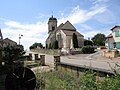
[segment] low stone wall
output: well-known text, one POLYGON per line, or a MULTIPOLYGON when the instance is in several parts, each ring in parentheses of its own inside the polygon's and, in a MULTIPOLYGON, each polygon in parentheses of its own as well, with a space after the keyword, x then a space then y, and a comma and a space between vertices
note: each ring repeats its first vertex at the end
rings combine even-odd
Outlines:
POLYGON ((103 56, 110 58, 114 58, 118 56, 117 55, 118 51, 117 50, 114 50, 110 51, 105 51, 103 52, 103 56))
POLYGON ((31 49, 31 51, 36 52, 43 53, 44 54, 57 55, 61 55, 59 56, 64 55, 69 55, 69 54, 73 55, 77 54, 81 54, 80 49, 76 49, 64 51, 57 49, 31 49))
POLYGON ((54 55, 60 55, 60 50, 56 49, 31 49, 31 51, 36 52, 47 54, 54 55))

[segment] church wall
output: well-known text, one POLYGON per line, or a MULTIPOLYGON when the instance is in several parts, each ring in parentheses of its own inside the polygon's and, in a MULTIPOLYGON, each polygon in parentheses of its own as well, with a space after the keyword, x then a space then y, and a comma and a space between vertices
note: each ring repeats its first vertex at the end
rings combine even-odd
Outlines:
POLYGON ((78 46, 80 47, 84 46, 84 37, 78 36, 77 35, 78 41, 78 46))
MULTIPOLYGON (((81 47, 84 45, 84 37, 78 36, 77 35, 78 42, 78 46, 81 47)), ((67 40, 66 44, 66 48, 70 48, 70 47, 72 36, 67 36, 67 38, 66 42, 67 40)))
POLYGON ((49 44, 54 42, 56 40, 55 35, 56 34, 51 34, 50 37, 46 40, 46 44, 48 45, 49 48, 49 44))
MULTIPOLYGON (((59 34, 60 32, 61 36, 63 45, 62 46, 63 49, 69 49, 71 47, 71 43, 72 35, 70 36, 66 36, 66 34, 61 30, 60 30, 55 34, 59 34)), ((78 41, 78 46, 81 47, 84 45, 84 37, 78 36, 77 35, 78 41)))
POLYGON ((71 48, 70 47, 72 36, 67 36, 67 40, 66 45, 67 48, 71 48))
POLYGON ((63 47, 61 48, 66 48, 66 44, 67 40, 66 41, 66 36, 62 30, 59 31, 61 31, 61 35, 63 42, 63 47))

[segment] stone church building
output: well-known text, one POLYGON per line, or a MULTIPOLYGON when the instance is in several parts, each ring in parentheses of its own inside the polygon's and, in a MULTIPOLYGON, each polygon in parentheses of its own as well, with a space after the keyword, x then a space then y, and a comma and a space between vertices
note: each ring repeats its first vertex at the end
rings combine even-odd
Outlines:
POLYGON ((57 19, 52 16, 52 17, 49 18, 48 25, 48 35, 49 33, 47 40, 46 38, 46 43, 48 46, 49 48, 49 45, 55 41, 56 39, 58 42, 58 46, 61 50, 61 51, 65 52, 69 52, 69 50, 74 49, 73 44, 73 39, 72 41, 73 34, 74 32, 77 36, 78 42, 78 46, 81 47, 84 45, 84 36, 78 32, 74 26, 68 21, 67 21, 63 24, 62 22, 58 27, 57 24, 57 19))

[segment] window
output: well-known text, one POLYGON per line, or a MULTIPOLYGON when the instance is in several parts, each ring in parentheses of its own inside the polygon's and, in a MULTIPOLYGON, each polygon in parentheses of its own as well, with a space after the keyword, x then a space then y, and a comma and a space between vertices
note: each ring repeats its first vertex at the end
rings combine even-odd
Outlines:
POLYGON ((116 32, 115 30, 115 35, 116 37, 120 36, 120 31, 118 29, 116 32))
POLYGON ((55 30, 55 28, 56 27, 52 26, 52 30, 55 30))
POLYGON ((116 48, 119 49, 120 49, 120 42, 116 42, 116 48))

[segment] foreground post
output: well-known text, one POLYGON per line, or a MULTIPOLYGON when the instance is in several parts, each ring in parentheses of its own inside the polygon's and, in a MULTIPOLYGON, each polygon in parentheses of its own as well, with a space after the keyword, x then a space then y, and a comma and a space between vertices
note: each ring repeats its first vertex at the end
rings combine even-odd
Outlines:
POLYGON ((54 56, 54 64, 55 70, 58 70, 57 67, 60 63, 60 56, 54 56))
POLYGON ((45 64, 45 55, 40 55, 40 65, 44 66, 45 64))

